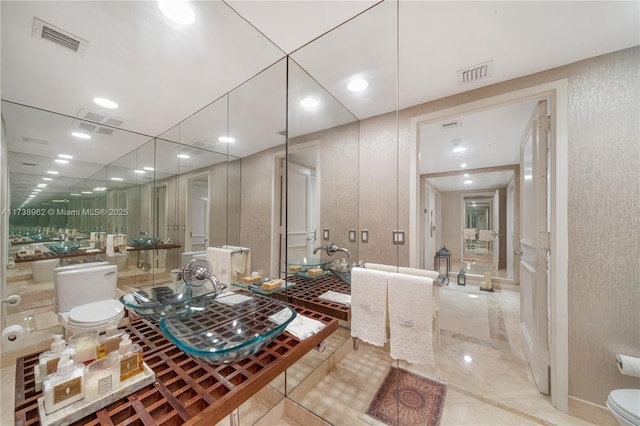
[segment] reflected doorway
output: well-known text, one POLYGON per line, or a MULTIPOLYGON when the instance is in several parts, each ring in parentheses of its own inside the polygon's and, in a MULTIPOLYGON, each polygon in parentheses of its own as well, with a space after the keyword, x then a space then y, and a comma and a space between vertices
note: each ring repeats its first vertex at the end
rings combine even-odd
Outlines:
POLYGON ((463 207, 464 211, 462 265, 466 273, 474 275, 482 275, 489 270, 494 275, 498 272, 499 264, 499 239, 495 238, 499 233, 499 224, 498 217, 495 213, 499 210, 499 205, 494 205, 494 196, 479 195, 464 195, 463 200, 463 207))
POLYGON ((187 222, 186 230, 185 247, 185 252, 198 251, 204 251, 208 247, 209 237, 209 207, 209 174, 203 174, 188 179, 186 216, 187 222))

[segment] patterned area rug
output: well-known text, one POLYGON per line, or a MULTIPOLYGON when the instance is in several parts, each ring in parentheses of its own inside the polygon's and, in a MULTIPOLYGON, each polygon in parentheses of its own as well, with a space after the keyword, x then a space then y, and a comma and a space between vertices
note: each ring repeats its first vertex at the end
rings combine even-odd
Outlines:
POLYGON ((426 378, 402 369, 393 367, 378 390, 366 413, 369 417, 391 426, 405 426, 424 425, 435 426, 439 425, 441 416, 444 406, 444 401, 446 393, 446 385, 426 378))

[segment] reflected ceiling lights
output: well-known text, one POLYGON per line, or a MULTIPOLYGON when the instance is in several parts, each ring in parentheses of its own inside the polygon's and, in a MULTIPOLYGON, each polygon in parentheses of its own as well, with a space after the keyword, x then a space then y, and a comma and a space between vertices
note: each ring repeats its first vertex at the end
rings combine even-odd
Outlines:
POLYGON ((467 164, 465 163, 463 163, 459 166, 462 168, 466 168, 467 166, 467 164))
POLYGON ((461 139, 457 138, 452 141, 452 152, 457 153, 463 152, 466 151, 466 148, 460 145, 461 139))
POLYGON ((47 177, 43 177, 42 180, 48 181, 52 181, 54 179, 47 177))
POLYGON ((114 181, 122 181, 125 179, 118 177, 111 177, 110 179, 114 181))
POLYGON ((195 15, 189 4, 183 0, 159 0, 158 5, 163 14, 168 18, 174 22, 183 25, 188 25, 193 23, 195 19, 195 15))
POLYGON ((108 188, 104 187, 97 187, 92 190, 96 191, 104 191, 108 188))
POLYGON ((73 157, 73 156, 65 154, 58 154, 58 157, 64 159, 72 159, 73 157))
POLYGON ((94 192, 90 191, 81 191, 82 194, 91 194, 94 192))
POLYGON ((140 174, 144 174, 147 172, 143 170, 134 170, 134 173, 140 174))
POLYGON ((319 101, 313 98, 309 97, 308 97, 306 98, 305 98, 300 101, 300 105, 305 108, 311 109, 316 107, 319 105, 319 101))
POLYGON ((227 136, 222 136, 218 138, 218 141, 225 143, 231 143, 235 142, 235 139, 231 137, 227 136))
POLYGON ((190 158, 190 156, 186 154, 178 154, 177 157, 182 159, 186 159, 190 158))
POLYGON ((468 185, 468 184, 472 184, 473 183, 473 179, 469 178, 466 178, 463 182, 468 185))
POLYGON ((56 163, 63 164, 68 164, 69 162, 68 160, 62 159, 56 159, 54 160, 56 163))
POLYGON ((154 168, 152 167, 143 167, 144 170, 149 171, 154 171, 154 168))
POLYGON ((365 80, 360 78, 356 78, 352 80, 347 84, 348 91, 349 90, 353 92, 360 92, 364 90, 368 87, 368 82, 365 80))
POLYGON ((72 136, 82 139, 91 139, 91 136, 87 134, 80 132, 74 132, 73 131, 72 136))
POLYGON ((97 105, 110 109, 114 109, 118 108, 118 104, 115 102, 106 98, 94 98, 93 100, 97 105))
POLYGON ((47 184, 38 184, 37 186, 38 188, 42 188, 47 187, 47 184))
POLYGON ((42 192, 42 189, 34 189, 33 192, 42 192))

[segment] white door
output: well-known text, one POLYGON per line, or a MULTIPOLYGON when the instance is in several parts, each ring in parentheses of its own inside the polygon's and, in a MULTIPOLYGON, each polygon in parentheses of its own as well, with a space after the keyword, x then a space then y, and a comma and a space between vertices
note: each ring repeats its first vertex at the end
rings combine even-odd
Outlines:
POLYGON ((493 267, 494 271, 498 272, 499 262, 499 249, 500 251, 499 242, 500 231, 499 222, 499 213, 500 209, 499 198, 499 192, 497 189, 495 192, 493 204, 493 243, 493 267))
POLYGON ((521 169, 520 173, 521 197, 520 284, 521 328, 524 336, 523 343, 525 354, 540 393, 549 394, 549 370, 547 292, 547 255, 549 244, 546 215, 547 203, 547 139, 550 132, 546 101, 540 101, 532 116, 521 143, 521 169))
POLYGON ((315 198, 315 192, 314 188, 315 184, 314 172, 310 169, 293 163, 289 163, 287 177, 288 204, 287 213, 287 251, 286 258, 291 259, 297 258, 312 257, 315 240, 314 214, 315 198))

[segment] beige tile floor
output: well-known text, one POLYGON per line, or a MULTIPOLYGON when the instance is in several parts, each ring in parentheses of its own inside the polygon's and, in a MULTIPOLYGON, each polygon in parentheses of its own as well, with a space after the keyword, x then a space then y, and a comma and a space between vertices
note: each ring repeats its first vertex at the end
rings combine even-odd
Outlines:
MULTIPOLYGON (((441 347, 434 347, 435 366, 414 365, 391 360, 388 347, 380 348, 360 343, 358 350, 354 352, 348 330, 340 329, 328 339, 325 352, 312 351, 295 364, 289 371, 276 379, 239 408, 240 425, 365 425, 362 417, 391 365, 395 365, 447 383, 447 392, 441 425, 566 425, 615 424, 615 419, 607 416, 591 423, 555 410, 548 397, 540 394, 536 389, 522 350, 519 322, 519 293, 517 285, 498 284, 494 293, 480 292, 477 284, 471 283, 464 287, 453 284, 442 289, 440 295, 441 317, 441 347), (285 382, 287 394, 284 398, 285 382)), ((14 366, 0 369, 2 375, 0 425, 12 425, 14 366)), ((227 418, 218 425, 230 424, 227 418)))

